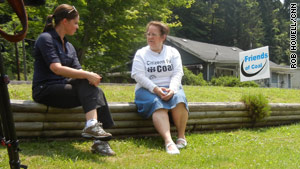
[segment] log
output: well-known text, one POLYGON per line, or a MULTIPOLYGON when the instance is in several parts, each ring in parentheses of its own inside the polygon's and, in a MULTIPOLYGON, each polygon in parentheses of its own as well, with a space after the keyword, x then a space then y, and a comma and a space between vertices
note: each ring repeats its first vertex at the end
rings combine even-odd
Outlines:
POLYGON ((112 116, 115 121, 134 120, 134 121, 139 120, 145 120, 142 117, 135 112, 121 112, 117 113, 112 113, 112 116))
POLYGON ((226 117, 248 117, 248 115, 247 111, 206 111, 204 112, 190 112, 189 117, 189 119, 196 119, 209 118, 213 118, 217 117, 215 118, 226 117))
POLYGON ((293 111, 298 110, 299 112, 300 108, 300 103, 269 103, 269 104, 271 107, 272 112, 273 110, 276 111, 274 110, 286 111, 284 110, 293 111))
POLYGON ((229 124, 209 124, 199 125, 195 125, 194 130, 198 131, 205 130, 219 130, 232 129, 236 129, 250 127, 253 125, 250 123, 231 123, 229 124))
POLYGON ((81 113, 69 114, 57 114, 39 113, 13 113, 14 121, 17 122, 84 122, 85 120, 85 115, 81 113))
POLYGON ((46 121, 46 114, 44 113, 13 113, 13 117, 15 122, 42 122, 46 121))
POLYGON ((10 100, 11 102, 11 108, 12 112, 46 112, 47 110, 47 106, 40 104, 37 103, 32 101, 26 100, 10 100))
POLYGON ((85 122, 15 122, 15 125, 16 131, 34 131, 51 130, 81 130, 84 128, 85 124, 85 122))
POLYGON ((296 115, 300 115, 300 110, 290 111, 286 110, 282 111, 278 110, 273 110, 272 112, 271 110, 270 116, 283 116, 296 115))
POLYGON ((189 102, 188 105, 190 112, 201 111, 218 111, 235 110, 245 110, 246 108, 244 104, 245 103, 239 102, 200 102, 202 103, 196 102, 189 102))
POLYGON ((22 131, 16 130, 16 134, 18 137, 19 138, 29 138, 36 137, 40 137, 44 134, 41 134, 45 131, 22 131))
POLYGON ((191 125, 189 124, 221 124, 236 123, 240 123, 251 122, 251 119, 248 117, 234 117, 230 118, 231 117, 227 118, 212 118, 196 119, 189 119, 187 123, 187 124, 191 125))
POLYGON ((287 116, 270 116, 263 119, 261 120, 264 121, 299 121, 300 119, 300 115, 291 115, 287 116))
POLYGON ((53 114, 48 113, 47 112, 45 121, 50 122, 84 122, 86 121, 85 114, 81 113, 67 114, 60 113, 62 114, 53 114))
POLYGON ((42 123, 44 124, 44 130, 82 130, 85 126, 85 122, 46 122, 42 123))
POLYGON ((75 114, 73 113, 77 114, 75 113, 80 114, 84 114, 84 112, 81 106, 73 108, 62 108, 48 107, 48 109, 47 113, 58 114, 75 114))
POLYGON ((43 129, 43 123, 41 122, 17 122, 16 121, 15 126, 16 131, 42 131, 43 129))
POLYGON ((110 110, 113 113, 128 112, 135 112, 137 111, 136 106, 133 102, 111 102, 109 103, 108 103, 110 110))
MULTIPOLYGON (((45 105, 37 103, 33 101, 27 100, 11 100, 12 110, 12 111, 17 112, 22 112, 26 111, 31 112, 41 112, 60 113, 69 113, 67 112, 74 113, 83 113, 82 107, 81 106, 74 108, 70 108, 66 109, 60 108, 49 107, 45 105)), ((136 112, 136 105, 132 102, 110 102, 108 104, 112 113, 124 112, 136 112)))

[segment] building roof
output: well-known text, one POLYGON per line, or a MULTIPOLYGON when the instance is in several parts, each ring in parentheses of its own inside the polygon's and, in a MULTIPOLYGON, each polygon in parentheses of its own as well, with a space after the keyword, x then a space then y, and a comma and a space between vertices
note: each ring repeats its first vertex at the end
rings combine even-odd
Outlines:
MULTIPOLYGON (((241 52, 244 50, 237 48, 239 47, 231 47, 212 44, 195 41, 188 39, 181 38, 167 35, 167 40, 170 44, 171 43, 177 47, 182 49, 206 62, 230 63, 239 64, 239 52, 241 52)), ((270 62, 270 68, 279 70, 283 70, 288 71, 290 67, 286 66, 279 65, 271 61, 270 62)))
POLYGON ((236 47, 231 47, 212 44, 200 42, 182 38, 171 36, 167 36, 167 41, 191 54, 195 55, 197 57, 206 62, 212 62, 233 63, 238 63, 239 61, 239 52, 244 51, 236 47))

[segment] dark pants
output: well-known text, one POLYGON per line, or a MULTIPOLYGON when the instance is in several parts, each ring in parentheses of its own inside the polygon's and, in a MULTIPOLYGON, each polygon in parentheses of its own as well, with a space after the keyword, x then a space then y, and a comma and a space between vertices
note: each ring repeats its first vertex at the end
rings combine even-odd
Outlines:
POLYGON ((85 113, 86 113, 92 110, 97 109, 97 116, 99 121, 103 123, 103 128, 111 128, 114 124, 105 96, 103 92, 100 88, 93 86, 89 84, 88 80, 84 79, 70 79, 67 83, 63 84, 50 84, 40 85, 33 88, 33 99, 37 102, 49 106, 61 108, 73 108, 78 106, 82 106, 85 113))

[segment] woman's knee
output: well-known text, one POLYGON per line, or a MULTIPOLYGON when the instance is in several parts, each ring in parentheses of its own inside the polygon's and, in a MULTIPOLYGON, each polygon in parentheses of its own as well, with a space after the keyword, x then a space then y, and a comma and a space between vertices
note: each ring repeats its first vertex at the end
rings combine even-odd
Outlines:
POLYGON ((185 109, 185 103, 181 102, 182 103, 178 103, 175 108, 172 109, 185 109))
POLYGON ((180 112, 185 113, 189 112, 187 111, 185 103, 178 103, 175 108, 174 107, 171 111, 172 113, 175 112, 180 112))

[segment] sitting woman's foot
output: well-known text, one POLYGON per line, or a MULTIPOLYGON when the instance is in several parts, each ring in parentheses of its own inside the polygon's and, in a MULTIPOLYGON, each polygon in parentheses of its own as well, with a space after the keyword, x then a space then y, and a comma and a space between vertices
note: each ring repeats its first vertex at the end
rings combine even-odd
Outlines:
POLYGON ((166 144, 165 149, 166 147, 166 152, 169 154, 173 155, 176 154, 180 154, 180 152, 174 142, 169 142, 171 143, 166 144))
POLYGON ((181 149, 186 147, 187 145, 187 141, 183 138, 178 138, 176 141, 176 145, 178 149, 181 149))

